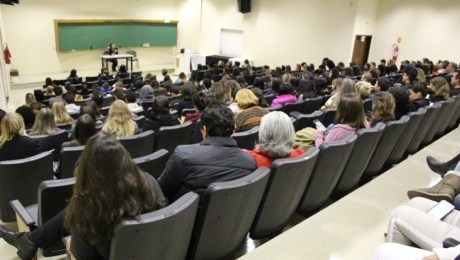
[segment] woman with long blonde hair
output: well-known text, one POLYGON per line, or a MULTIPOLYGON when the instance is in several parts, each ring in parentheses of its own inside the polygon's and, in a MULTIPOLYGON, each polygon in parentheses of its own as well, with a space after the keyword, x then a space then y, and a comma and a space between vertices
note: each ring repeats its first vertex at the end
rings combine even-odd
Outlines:
POLYGON ((37 142, 26 135, 24 121, 20 114, 16 113, 7 113, 4 117, 1 122, 1 129, 2 129, 0 137, 0 161, 9 160, 21 159, 29 157, 35 155, 39 153, 39 146, 37 142))
POLYGON ((38 114, 35 121, 31 131, 28 135, 48 135, 53 133, 59 130, 56 126, 54 114, 50 108, 42 108, 38 114))
POLYGON ((432 79, 428 88, 432 90, 433 94, 430 95, 430 102, 433 103, 446 100, 449 98, 449 92, 450 90, 449 85, 445 78, 439 76, 432 79))
POLYGON ((56 102, 54 102, 52 106, 52 111, 54 115, 56 124, 64 124, 71 123, 73 120, 67 111, 65 107, 64 102, 58 101, 56 102))
POLYGON ((112 104, 109 110, 108 117, 102 129, 103 132, 107 134, 112 134, 119 137, 126 136, 130 136, 134 135, 137 131, 137 125, 132 118, 131 113, 125 102, 119 100, 115 100, 112 104))

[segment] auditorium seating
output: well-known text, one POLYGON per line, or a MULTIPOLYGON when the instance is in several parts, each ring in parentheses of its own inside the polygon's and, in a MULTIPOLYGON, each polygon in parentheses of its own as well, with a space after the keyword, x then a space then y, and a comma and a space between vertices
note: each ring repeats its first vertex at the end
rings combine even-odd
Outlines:
POLYGON ((167 162, 170 156, 170 154, 167 150, 163 149, 161 149, 151 154, 144 156, 136 158, 133 158, 134 162, 139 166, 139 168, 153 176, 154 178, 158 179, 165 168, 167 162))
POLYGON ((301 111, 298 111, 305 114, 309 114, 314 112, 320 109, 321 107, 322 102, 323 98, 322 96, 317 96, 319 97, 309 99, 305 99, 303 104, 304 104, 301 111))
POLYGON ((43 151, 53 151, 53 159, 56 163, 59 160, 61 147, 62 147, 62 143, 68 141, 68 132, 62 129, 60 130, 48 135, 45 135, 29 136, 33 139, 38 141, 40 145, 40 150, 43 151))
POLYGON ((432 142, 434 139, 436 133, 442 126, 442 124, 445 118, 448 117, 447 111, 448 107, 448 105, 447 101, 443 101, 439 102, 436 102, 441 104, 441 106, 434 119, 426 134, 422 141, 422 145, 425 146, 432 142))
POLYGON ((336 115, 336 109, 327 109, 323 111, 323 118, 321 120, 322 124, 327 128, 329 125, 334 123, 335 113, 336 115))
POLYGON ((259 125, 249 130, 241 132, 234 133, 231 137, 237 142, 237 146, 242 149, 252 150, 254 148, 258 138, 259 129, 259 125))
POLYGON ((441 105, 440 103, 435 103, 435 104, 429 107, 425 107, 426 111, 425 115, 422 120, 415 134, 412 138, 411 142, 409 144, 408 148, 406 149, 406 153, 411 154, 412 154, 418 151, 421 145, 422 141, 430 127, 432 127, 432 124, 434 119, 437 115, 438 112, 441 105))
POLYGON ((66 178, 70 178, 74 177, 74 172, 76 165, 77 162, 80 156, 84 149, 84 146, 77 146, 73 147, 65 147, 61 149, 61 151, 59 165, 60 170, 59 171, 60 176, 62 179, 66 178))
POLYGON ((271 168, 270 177, 261 202, 250 231, 250 237, 253 239, 271 238, 281 233, 288 223, 291 217, 294 213, 309 180, 314 166, 316 162, 319 150, 315 148, 311 148, 302 155, 296 157, 284 159, 278 159, 273 162, 271 168))
POLYGON ((171 153, 173 153, 175 149, 178 145, 187 144, 191 144, 191 139, 193 128, 193 124, 189 121, 183 124, 175 126, 161 127, 156 135, 154 146, 154 151, 157 151, 161 149, 165 149, 171 153))
POLYGON ((139 220, 123 220, 115 227, 110 249, 109 260, 141 259, 186 259, 187 252, 198 207, 199 197, 196 193, 189 192, 168 206, 162 209, 140 215, 139 220))
POLYGON ((131 155, 132 158, 142 157, 148 155, 152 153, 154 145, 155 135, 154 131, 150 130, 132 136, 120 137, 118 139, 122 145, 126 148, 131 155))
POLYGON ((188 259, 221 259, 232 258, 241 247, 245 240, 255 216, 263 194, 267 184, 270 170, 263 166, 247 176, 234 180, 226 182, 214 183, 208 187, 202 199, 202 205, 196 218, 191 243, 189 249, 188 259))
MULTIPOLYGON (((26 204, 23 200, 19 199, 10 202, 11 206, 16 214, 19 228, 19 231, 26 232, 31 231, 45 223, 66 208, 69 199, 70 200, 75 182, 75 178, 68 178, 70 179, 42 181, 38 188, 38 202, 33 204, 26 204)), ((44 256, 53 256, 62 254, 66 252, 65 246, 59 241, 48 247, 49 248, 44 248, 42 252, 44 256)))
POLYGON ((310 180, 302 196, 296 212, 302 215, 308 215, 318 211, 327 202, 342 174, 357 138, 356 134, 352 134, 342 140, 333 142, 327 142, 320 145, 319 150, 318 158, 313 170, 310 180))
POLYGON ((316 120, 321 120, 323 117, 323 112, 319 111, 316 111, 310 114, 302 114, 298 112, 291 112, 291 114, 290 115, 296 119, 294 126, 296 132, 303 129, 307 127, 311 127, 315 128, 316 126, 313 121, 316 120))
POLYGON ((18 199, 25 205, 30 205, 38 202, 37 193, 38 187, 42 181, 53 179, 53 154, 49 151, 47 151, 31 157, 23 159, 6 161, 0 161, 0 217, 3 222, 10 222, 15 221, 15 215, 8 202, 18 199))

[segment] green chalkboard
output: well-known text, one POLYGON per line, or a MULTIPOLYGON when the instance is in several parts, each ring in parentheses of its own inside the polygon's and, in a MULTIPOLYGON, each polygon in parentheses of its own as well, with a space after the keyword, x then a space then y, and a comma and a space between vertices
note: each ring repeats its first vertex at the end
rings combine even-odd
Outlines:
POLYGON ((165 23, 161 21, 157 22, 147 21, 112 21, 78 21, 72 22, 59 20, 55 21, 56 40, 57 50, 61 52, 96 49, 101 49, 105 48, 112 42, 116 43, 118 47, 139 47, 146 43, 150 44, 150 46, 175 46, 177 41, 177 22, 171 22, 165 23))

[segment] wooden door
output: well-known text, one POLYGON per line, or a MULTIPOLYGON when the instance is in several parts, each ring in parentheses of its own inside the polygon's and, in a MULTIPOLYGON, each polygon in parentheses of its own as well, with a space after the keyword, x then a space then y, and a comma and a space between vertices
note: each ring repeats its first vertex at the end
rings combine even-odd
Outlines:
POLYGON ((368 60, 369 53, 371 42, 372 36, 366 35, 356 35, 355 40, 353 53, 352 58, 352 62, 357 64, 358 65, 363 66, 368 60))

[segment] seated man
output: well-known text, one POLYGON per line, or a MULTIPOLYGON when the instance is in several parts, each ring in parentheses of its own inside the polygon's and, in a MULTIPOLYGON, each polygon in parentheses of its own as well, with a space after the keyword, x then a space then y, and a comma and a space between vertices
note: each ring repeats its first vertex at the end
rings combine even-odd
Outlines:
POLYGON ((211 183, 227 181, 239 178, 248 175, 257 168, 255 160, 248 154, 236 146, 236 141, 230 137, 234 130, 234 124, 233 113, 225 104, 217 102, 213 102, 204 109, 201 114, 202 131, 204 140, 200 144, 186 145, 178 146, 168 161, 165 169, 159 178, 158 182, 165 196, 172 201, 189 191, 193 191, 202 195, 211 183))

